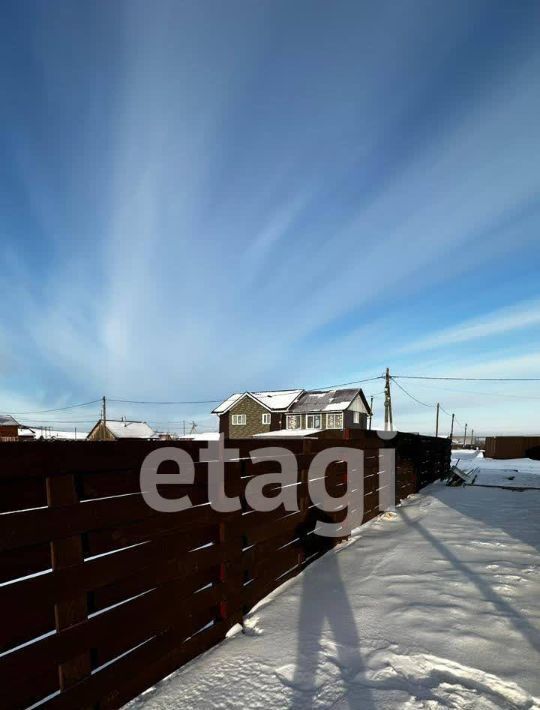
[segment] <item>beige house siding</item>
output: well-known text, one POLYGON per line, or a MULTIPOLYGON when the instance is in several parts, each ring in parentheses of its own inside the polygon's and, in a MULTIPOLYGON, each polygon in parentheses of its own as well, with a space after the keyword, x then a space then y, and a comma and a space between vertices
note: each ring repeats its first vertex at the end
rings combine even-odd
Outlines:
POLYGON ((263 433, 271 431, 271 424, 262 424, 262 414, 270 414, 269 410, 257 402, 251 397, 246 395, 242 398, 224 415, 228 420, 228 426, 229 438, 233 439, 250 437, 256 434, 263 433), (232 420, 233 415, 238 415, 241 414, 246 414, 246 425, 233 425, 232 420))
POLYGON ((87 437, 88 440, 103 441, 111 441, 115 440, 115 438, 106 426, 104 426, 103 422, 99 422, 90 432, 87 437))

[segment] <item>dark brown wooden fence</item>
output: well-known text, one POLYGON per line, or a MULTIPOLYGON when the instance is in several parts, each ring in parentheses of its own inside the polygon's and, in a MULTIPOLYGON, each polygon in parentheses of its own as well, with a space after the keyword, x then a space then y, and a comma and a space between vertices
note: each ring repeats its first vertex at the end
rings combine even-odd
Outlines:
MULTIPOLYGON (((379 448, 396 447, 396 502, 447 472, 451 448, 447 440, 399 434, 393 441, 382 442, 374 432, 355 432, 348 441, 312 440, 234 441, 242 458, 226 465, 226 494, 241 496, 250 478, 271 471, 271 462, 252 463, 247 452, 263 446, 286 446, 296 457, 300 473, 298 484, 299 513, 249 511, 244 498, 242 511, 224 514, 213 512, 208 503, 206 463, 197 463, 195 483, 190 487, 162 486, 161 495, 177 497, 188 492, 195 507, 179 513, 157 513, 146 505, 138 488, 141 462, 150 451, 173 442, 22 442, 0 444, 0 707, 93 708, 117 708, 195 656, 218 643, 254 604, 337 543, 312 533, 320 515, 308 496, 308 467, 315 453, 332 445, 358 447, 365 450, 364 522, 378 514, 379 448)), ((328 492, 339 497, 346 481, 343 462, 329 465, 325 478, 328 492)), ((182 442, 180 446, 198 460, 200 442, 182 442)), ((338 521, 343 512, 324 515, 338 521)))
POLYGON ((536 436, 497 436, 493 437, 486 437, 485 442, 485 456, 490 458, 499 459, 521 458, 528 457, 528 451, 540 445, 540 437, 536 436))

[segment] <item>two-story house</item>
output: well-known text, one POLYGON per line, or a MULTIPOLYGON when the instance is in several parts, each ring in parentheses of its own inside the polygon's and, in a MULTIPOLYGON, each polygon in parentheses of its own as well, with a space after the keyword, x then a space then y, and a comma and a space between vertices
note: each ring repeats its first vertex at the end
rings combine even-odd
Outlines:
POLYGON ((227 438, 243 438, 283 430, 297 431, 299 433, 310 433, 325 429, 342 430, 346 428, 355 428, 366 429, 370 409, 362 390, 357 388, 314 391, 296 390, 287 390, 263 392, 247 392, 234 394, 214 409, 213 413, 219 416, 220 430, 227 438))

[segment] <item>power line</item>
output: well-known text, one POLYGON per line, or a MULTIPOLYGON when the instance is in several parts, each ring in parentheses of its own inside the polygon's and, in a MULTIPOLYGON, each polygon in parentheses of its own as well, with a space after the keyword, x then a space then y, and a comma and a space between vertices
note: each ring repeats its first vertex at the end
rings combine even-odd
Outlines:
POLYGON ((540 382, 540 377, 530 378, 509 378, 501 377, 493 378, 471 377, 461 377, 439 376, 408 376, 392 375, 392 380, 397 378, 402 379, 429 380, 463 381, 513 382, 540 382))
POLYGON ((409 397, 419 404, 426 407, 432 408, 436 408, 436 405, 423 402, 417 398, 409 392, 401 385, 396 381, 395 380, 394 376, 390 377, 398 387, 409 397))
MULTIPOLYGON (((395 384, 408 396, 416 402, 421 405, 429 408, 437 408, 437 404, 429 404, 417 399, 417 398, 405 389, 399 382, 395 381, 393 375, 391 380, 394 380, 395 384)), ((447 411, 439 404, 440 410, 448 416, 451 417, 453 416, 447 411)), ((458 425, 463 426, 459 419, 454 415, 454 420, 458 425)))
MULTIPOLYGON (((222 397, 218 399, 206 400, 178 401, 160 401, 134 400, 107 398, 108 403, 138 404, 141 405, 183 405, 206 404, 213 404, 225 401, 228 397, 222 397)), ((378 380, 384 377, 381 375, 374 377, 330 385, 304 390, 307 393, 319 390, 329 389, 378 380)), ((273 391, 277 393, 284 390, 267 390, 271 396, 273 391)))
POLYGON ((42 410, 37 411, 17 412, 12 412, 9 414, 19 416, 35 414, 39 414, 56 412, 69 410, 94 404, 98 403, 101 400, 97 399, 91 401, 67 406, 59 408, 42 410))
POLYGON ((478 395, 482 396, 506 398, 530 400, 536 400, 540 399, 540 396, 528 395, 519 395, 511 393, 493 392, 483 392, 472 390, 466 390, 451 388, 446 388, 439 385, 431 385, 423 383, 417 383, 417 386, 423 387, 429 389, 435 389, 438 391, 443 391, 458 394, 478 395))
POLYGON ((151 401, 135 400, 119 399, 107 398, 107 403, 141 404, 139 405, 183 405, 206 404, 212 404, 221 402, 227 398, 222 398, 214 400, 203 400, 181 401, 151 401))

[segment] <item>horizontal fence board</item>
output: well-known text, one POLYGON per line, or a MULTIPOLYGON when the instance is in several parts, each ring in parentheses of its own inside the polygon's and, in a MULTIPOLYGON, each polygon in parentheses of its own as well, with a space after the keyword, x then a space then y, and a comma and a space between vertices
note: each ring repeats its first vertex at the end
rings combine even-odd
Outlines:
POLYGON ((0 583, 4 583, 15 579, 49 570, 51 567, 51 558, 49 541, 40 544, 24 547, 11 549, 0 552, 0 583))
MULTIPOLYGON (((129 496, 94 500, 82 503, 54 508, 47 508, 7 514, 0 516, 0 551, 68 537, 89 531, 137 520, 142 520, 155 516, 156 512, 148 506, 141 495, 134 494, 129 496)), ((207 504, 175 513, 167 513, 173 523, 173 516, 177 516, 178 529, 188 530, 197 525, 207 525, 225 518, 228 515, 215 512, 207 504)))
POLYGON ((133 696, 130 686, 140 692, 223 639, 229 627, 226 622, 222 622, 186 640, 178 630, 172 628, 147 642, 116 662, 97 672, 89 678, 43 704, 47 710, 72 710, 76 707, 86 707, 101 700, 107 708, 117 708, 133 696))
POLYGON ((17 477, 0 481, 0 513, 41 507, 47 505, 47 499, 44 479, 39 477, 22 479, 17 477))
POLYGON ((71 598, 77 594, 89 592, 136 574, 144 580, 148 586, 165 581, 172 576, 186 575, 191 572, 227 559, 227 551, 221 546, 216 544, 196 550, 186 551, 190 544, 185 540, 176 536, 162 538, 81 564, 55 570, 48 574, 20 581, 0 588, 0 605, 17 606, 26 612, 24 619, 19 622, 19 627, 23 627, 26 622, 26 614, 31 612, 33 605, 38 601, 39 605, 45 608, 55 602, 71 598))
POLYGON ((135 470, 139 471, 146 456, 154 450, 167 447, 179 448, 189 453, 195 461, 199 461, 199 451, 205 447, 204 443, 184 441, 166 442, 157 442, 141 440, 126 440, 110 442, 78 441, 63 441, 1 442, 2 465, 0 467, 0 479, 47 477, 68 474, 89 474, 101 472, 115 472, 119 474, 135 470))

